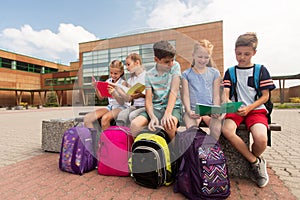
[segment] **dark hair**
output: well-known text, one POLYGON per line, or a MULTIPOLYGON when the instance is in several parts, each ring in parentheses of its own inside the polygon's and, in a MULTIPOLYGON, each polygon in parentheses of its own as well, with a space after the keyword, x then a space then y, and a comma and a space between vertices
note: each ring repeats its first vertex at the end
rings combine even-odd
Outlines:
POLYGON ((176 53, 176 51, 174 47, 166 40, 162 40, 158 42, 157 42, 153 45, 154 55, 156 57, 159 59, 166 58, 166 57, 170 58, 174 58, 176 53))

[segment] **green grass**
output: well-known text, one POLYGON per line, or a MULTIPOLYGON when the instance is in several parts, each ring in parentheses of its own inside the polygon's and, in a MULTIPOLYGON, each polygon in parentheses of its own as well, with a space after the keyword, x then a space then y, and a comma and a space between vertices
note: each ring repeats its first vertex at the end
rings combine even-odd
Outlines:
POLYGON ((274 108, 281 109, 293 109, 300 108, 300 103, 285 103, 281 104, 279 103, 275 103, 274 106, 274 108))

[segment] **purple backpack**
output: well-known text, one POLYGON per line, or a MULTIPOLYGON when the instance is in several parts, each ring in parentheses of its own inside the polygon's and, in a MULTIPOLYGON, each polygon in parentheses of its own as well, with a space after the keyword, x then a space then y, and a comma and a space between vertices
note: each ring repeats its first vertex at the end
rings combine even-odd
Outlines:
POLYGON ((176 136, 176 150, 179 156, 178 167, 174 187, 174 192, 179 192, 186 196, 188 199, 226 199, 230 194, 230 181, 229 179, 225 156, 218 141, 200 128, 196 127, 192 127, 182 132, 178 132, 176 136))
POLYGON ((94 147, 94 143, 96 139, 97 132, 96 130, 81 126, 74 126, 66 131, 63 136, 60 154, 59 163, 59 168, 63 171, 81 175, 86 172, 93 170, 97 165, 97 160, 95 154, 94 147))
POLYGON ((128 160, 131 154, 131 147, 133 142, 133 138, 128 127, 124 126, 111 126, 100 134, 99 145, 97 152, 98 164, 98 172, 100 175, 123 176, 128 176, 130 175, 129 171, 128 160))

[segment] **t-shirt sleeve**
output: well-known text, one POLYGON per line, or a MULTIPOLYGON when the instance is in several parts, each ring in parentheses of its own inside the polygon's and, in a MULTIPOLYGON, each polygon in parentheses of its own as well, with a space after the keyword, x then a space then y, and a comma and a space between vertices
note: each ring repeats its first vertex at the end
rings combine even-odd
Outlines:
POLYGON ((182 74, 182 78, 186 80, 188 80, 187 73, 187 71, 190 69, 185 70, 182 74))
POLYGON ((223 80, 223 86, 226 88, 231 88, 231 81, 229 73, 229 71, 228 69, 225 73, 223 80))
POLYGON ((151 89, 151 85, 149 76, 149 72, 148 71, 145 75, 145 90, 150 89, 151 89))
POLYGON ((271 91, 272 90, 276 88, 272 79, 266 67, 264 66, 262 66, 261 70, 259 88, 261 90, 265 90, 267 89, 271 91))
POLYGON ((177 62, 175 62, 174 65, 171 70, 172 78, 179 77, 177 76, 181 77, 181 75, 180 64, 177 62))
POLYGON ((214 68, 213 67, 214 71, 214 80, 215 80, 220 77, 220 73, 219 70, 218 70, 214 68))

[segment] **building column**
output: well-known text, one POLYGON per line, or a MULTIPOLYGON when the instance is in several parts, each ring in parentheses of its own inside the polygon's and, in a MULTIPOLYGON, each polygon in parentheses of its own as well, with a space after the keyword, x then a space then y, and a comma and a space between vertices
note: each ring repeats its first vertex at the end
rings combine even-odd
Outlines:
POLYGON ((282 80, 283 81, 283 85, 281 85, 281 80, 280 78, 279 80, 280 94, 280 103, 283 104, 284 102, 284 95, 285 83, 285 79, 282 80))
POLYGON ((59 91, 56 91, 57 102, 59 106, 62 106, 63 94, 63 90, 59 91))
POLYGON ((22 96, 23 92, 21 90, 19 95, 18 91, 15 91, 16 97, 16 104, 19 105, 20 105, 20 104, 22 101, 22 96))
POLYGON ((14 59, 11 63, 11 69, 16 70, 16 61, 14 59))

